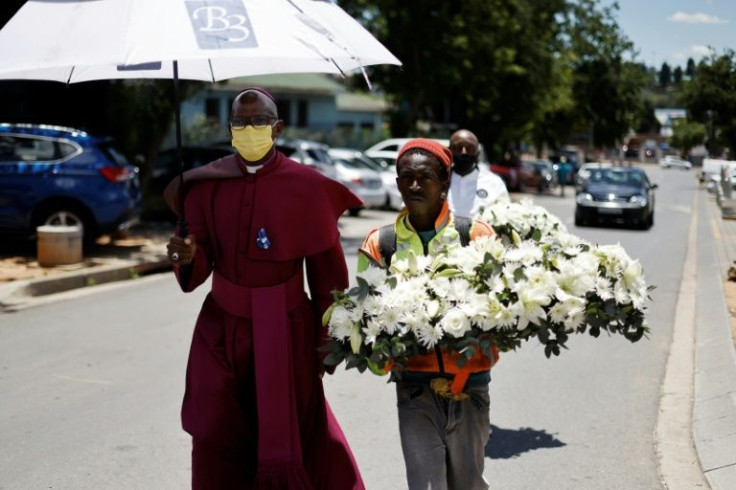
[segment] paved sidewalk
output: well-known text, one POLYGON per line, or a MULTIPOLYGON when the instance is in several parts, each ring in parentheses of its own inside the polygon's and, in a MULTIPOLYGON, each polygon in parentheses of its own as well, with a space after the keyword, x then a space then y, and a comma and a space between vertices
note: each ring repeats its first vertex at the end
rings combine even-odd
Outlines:
POLYGON ((698 240, 697 253, 696 325, 694 353, 695 365, 692 435, 702 470, 713 490, 732 490, 736 488, 736 352, 732 335, 730 316, 724 290, 728 270, 736 258, 736 220, 723 220, 714 195, 700 189, 698 198, 698 225, 697 236, 713 238, 698 240))
POLYGON ((35 245, 22 242, 4 244, 0 252, 0 313, 17 310, 47 296, 57 293, 118 281, 127 280, 151 273, 165 271, 171 269, 166 256, 166 244, 173 231, 173 225, 166 223, 142 223, 131 230, 126 237, 114 239, 106 238, 84 251, 83 263, 45 268, 39 265, 35 257, 35 245))

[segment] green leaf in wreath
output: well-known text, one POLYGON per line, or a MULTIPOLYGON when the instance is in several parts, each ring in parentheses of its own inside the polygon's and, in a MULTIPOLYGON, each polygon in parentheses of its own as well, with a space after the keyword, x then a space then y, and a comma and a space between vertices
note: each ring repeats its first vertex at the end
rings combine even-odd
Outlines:
POLYGON ((336 366, 340 364, 345 358, 343 353, 339 352, 331 352, 324 358, 323 363, 328 366, 336 366))

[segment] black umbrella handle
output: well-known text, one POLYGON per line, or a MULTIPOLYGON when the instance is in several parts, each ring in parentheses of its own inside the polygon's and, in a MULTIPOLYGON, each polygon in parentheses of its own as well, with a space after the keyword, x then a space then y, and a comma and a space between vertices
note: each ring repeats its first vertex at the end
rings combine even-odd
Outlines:
POLYGON ((184 181, 183 177, 184 167, 182 153, 182 137, 181 122, 180 99, 180 92, 178 72, 178 63, 176 59, 173 62, 173 78, 174 88, 175 110, 175 120, 176 136, 177 154, 179 174, 179 187, 178 191, 179 197, 179 209, 178 236, 183 237, 188 236, 188 223, 185 217, 185 208, 184 204, 185 196, 184 181))

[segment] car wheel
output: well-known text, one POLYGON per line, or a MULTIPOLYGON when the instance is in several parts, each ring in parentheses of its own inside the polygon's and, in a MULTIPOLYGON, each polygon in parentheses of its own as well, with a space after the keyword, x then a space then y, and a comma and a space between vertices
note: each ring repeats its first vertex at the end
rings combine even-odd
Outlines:
POLYGON ((587 225, 587 221, 583 219, 583 217, 578 213, 576 213, 575 216, 575 225, 581 227, 587 225))
POLYGON ((652 212, 649 216, 646 221, 646 229, 647 229, 651 228, 654 224, 654 212, 652 212))
POLYGON ((36 217, 33 222, 33 230, 34 234, 37 226, 78 226, 82 228, 83 234, 83 239, 86 244, 93 243, 96 237, 94 230, 93 221, 87 212, 79 206, 67 203, 60 206, 54 206, 50 208, 41 209, 37 212, 36 217))
POLYGON ((348 210, 349 215, 353 217, 355 217, 359 216, 361 209, 362 208, 352 208, 348 210))

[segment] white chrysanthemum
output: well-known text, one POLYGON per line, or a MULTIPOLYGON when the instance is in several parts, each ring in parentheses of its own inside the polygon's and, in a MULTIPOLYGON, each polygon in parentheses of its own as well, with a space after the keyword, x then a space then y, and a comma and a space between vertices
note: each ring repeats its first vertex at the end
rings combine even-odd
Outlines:
POLYGON ((608 278, 604 277, 596 277, 596 283, 595 288, 598 295, 601 299, 605 301, 613 298, 613 291, 612 282, 608 278))
POLYGON ((447 299, 451 301, 460 302, 465 301, 474 291, 472 285, 466 280, 462 278, 457 278, 450 280, 450 286, 448 294, 447 299))
POLYGON ((366 323, 362 331, 364 335, 364 340, 363 340, 366 345, 372 346, 376 342, 377 338, 382 332, 382 325, 378 319, 369 319, 366 323))
POLYGON ((539 246, 533 242, 529 241, 523 241, 518 247, 510 248, 506 253, 505 258, 507 261, 520 263, 526 266, 530 266, 536 262, 541 261, 543 257, 543 253, 539 246))
POLYGON ((342 306, 336 306, 332 311, 328 325, 328 332, 331 337, 340 340, 345 340, 350 336, 354 322, 351 318, 350 311, 342 306))
POLYGON ((420 344, 427 348, 433 348, 443 336, 444 332, 441 327, 428 324, 425 324, 414 331, 415 335, 420 344))
POLYGON ((366 314, 374 316, 379 315, 383 312, 385 308, 385 304, 382 299, 382 296, 376 295, 369 295, 362 301, 362 307, 365 313, 366 314))
POLYGON ((443 299, 447 298, 450 293, 451 285, 449 279, 442 277, 436 277, 430 282, 429 286, 433 293, 439 298, 443 299))
POLYGON ((585 312, 583 307, 574 307, 568 310, 567 316, 564 321, 564 324, 568 333, 573 331, 582 325, 585 319, 585 312))
POLYGON ((465 302, 458 307, 466 314, 473 324, 480 324, 488 314, 488 296, 483 294, 471 293, 465 301, 465 302))
POLYGON ((401 310, 397 308, 391 308, 386 310, 380 315, 375 318, 376 322, 381 325, 381 329, 390 335, 394 334, 400 326, 401 310))
POLYGON ((556 275, 550 271, 541 266, 533 266, 525 268, 524 272, 527 279, 527 283, 530 288, 541 291, 548 296, 552 296, 557 288, 556 275))
POLYGON ((629 304, 631 301, 631 297, 627 291, 620 283, 616 283, 613 290, 614 298, 617 304, 629 304))
POLYGON ((495 274, 486 279, 485 284, 489 291, 494 294, 499 294, 506 288, 506 284, 502 275, 495 274))
POLYGON ((455 338, 462 338, 471 328, 471 324, 466 314, 460 308, 453 308, 448 311, 445 314, 438 324, 447 334, 455 338))
POLYGON ((373 287, 377 287, 385 282, 387 277, 387 273, 385 269, 378 267, 370 267, 363 272, 357 274, 357 277, 361 278, 367 282, 369 286, 373 287))
POLYGON ((452 262, 456 268, 465 274, 473 276, 475 268, 483 262, 483 252, 472 247, 461 247, 451 253, 452 262))
POLYGON ((501 305, 497 312, 493 318, 495 320, 498 327, 506 328, 507 327, 512 327, 516 325, 518 321, 518 317, 513 310, 501 304, 501 305))
POLYGON ((583 296, 595 286, 597 276, 590 269, 586 267, 585 261, 574 260, 558 260, 557 265, 559 272, 557 275, 557 283, 559 288, 563 291, 573 296, 583 296))
POLYGON ((563 302, 558 302, 551 307, 548 312, 548 317, 550 321, 556 324, 562 324, 567 316, 568 310, 563 302))

